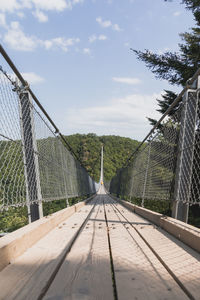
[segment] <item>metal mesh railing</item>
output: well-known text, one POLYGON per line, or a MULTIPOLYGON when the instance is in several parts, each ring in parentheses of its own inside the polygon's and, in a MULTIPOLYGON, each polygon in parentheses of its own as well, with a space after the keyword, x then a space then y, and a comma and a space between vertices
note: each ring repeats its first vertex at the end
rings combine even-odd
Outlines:
POLYGON ((83 195, 88 195, 96 192, 94 182, 85 170, 64 143, 59 133, 55 133, 55 129, 41 110, 32 98, 28 88, 19 82, 14 82, 1 67, 0 72, 0 211, 8 208, 12 206, 15 207, 27 205, 37 204, 43 201, 48 201, 66 199, 83 195))
POLYGON ((0 73, 0 141, 0 207, 1 210, 10 206, 17 206, 26 203, 26 186, 24 172, 23 150, 21 138, 21 134, 19 112, 18 98, 17 93, 13 92, 13 86, 1 70, 0 73))
POLYGON ((185 88, 165 114, 147 136, 132 156, 128 163, 125 167, 118 171, 117 175, 112 180, 110 186, 110 192, 126 198, 139 198, 143 207, 145 200, 161 200, 190 205, 200 204, 200 116, 199 77, 196 76, 192 86, 185 88))

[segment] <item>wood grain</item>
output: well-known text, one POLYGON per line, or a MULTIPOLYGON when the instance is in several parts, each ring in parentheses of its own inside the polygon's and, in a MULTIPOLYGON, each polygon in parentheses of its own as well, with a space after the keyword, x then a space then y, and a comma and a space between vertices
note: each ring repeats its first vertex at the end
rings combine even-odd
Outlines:
POLYGON ((50 278, 63 256, 70 246, 72 240, 81 225, 84 221, 89 212, 93 207, 95 200, 90 203, 83 207, 77 212, 65 221, 60 224, 32 247, 27 250, 24 254, 19 257, 4 269, 0 274, 0 299, 3 300, 36 300, 45 288, 50 278))
POLYGON ((56 299, 74 299, 72 300, 107 299, 112 300, 113 298, 112 278, 111 273, 109 252, 107 235, 107 231, 102 202, 101 200, 102 196, 97 196, 97 204, 88 222, 77 239, 71 251, 64 262, 49 290, 44 298, 45 300, 56 299))
POLYGON ((170 269, 174 274, 193 296, 196 299, 200 299, 200 254, 162 229, 152 224, 148 225, 145 225, 146 220, 136 214, 134 214, 124 208, 126 218, 131 222, 159 256, 162 260, 170 269))
MULTIPOLYGON (((188 298, 151 251, 131 226, 119 215, 117 210, 110 205, 108 199, 106 198, 108 204, 106 207, 106 212, 108 220, 111 245, 114 266, 117 289, 118 297, 119 300, 139 299, 143 300, 144 299, 172 299, 170 300, 179 299, 188 299, 188 298)), ((125 209, 120 205, 118 203, 117 208, 120 207, 123 213, 125 213, 125 209)), ((114 201, 110 199, 111 204, 114 201)), ((145 220, 144 223, 148 223, 145 220)))

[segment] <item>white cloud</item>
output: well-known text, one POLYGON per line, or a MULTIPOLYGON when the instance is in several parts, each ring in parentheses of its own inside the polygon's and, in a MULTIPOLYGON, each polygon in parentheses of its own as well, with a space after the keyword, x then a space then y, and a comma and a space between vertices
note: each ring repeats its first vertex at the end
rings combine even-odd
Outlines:
POLYGON ((22 30, 18 22, 11 22, 11 24, 7 32, 4 37, 4 42, 12 48, 12 49, 24 51, 33 51, 37 46, 37 41, 34 37, 28 36, 26 36, 24 32, 22 30))
POLYGON ((103 21, 101 17, 97 17, 99 18, 96 18, 96 20, 102 27, 106 28, 112 26, 112 24, 110 20, 104 21, 103 21))
POLYGON ((91 54, 91 50, 88 48, 84 48, 83 51, 84 54, 86 54, 90 55, 91 54))
POLYGON ((111 24, 113 23, 109 20, 102 21, 104 20, 100 17, 99 17, 97 18, 96 19, 97 23, 102 27, 105 28, 109 28, 109 27, 113 29, 115 31, 122 31, 122 30, 119 26, 118 24, 111 24))
POLYGON ((92 43, 96 41, 97 40, 98 40, 102 41, 107 40, 107 36, 103 35, 95 36, 97 35, 93 35, 89 37, 89 42, 92 43))
POLYGON ((33 5, 32 6, 33 1, 31 0, 17 0, 19 4, 19 7, 23 9, 24 8, 31 9, 33 5))
POLYGON ((12 12, 20 8, 19 1, 15 0, 1 0, 0 3, 0 11, 7 12, 12 12))
POLYGON ((101 40, 107 40, 107 36, 103 35, 99 35, 98 39, 101 40))
POLYGON ((48 11, 49 10, 62 11, 66 9, 72 9, 74 5, 79 4, 84 2, 84 0, 29 0, 27 1, 32 1, 36 8, 39 9, 48 11))
POLYGON ((71 0, 45 0, 1 0, 0 10, 2 11, 13 12, 25 8, 30 9, 34 8, 48 11, 49 10, 63 11, 65 9, 71 7, 71 6, 81 2, 83 1, 71 0))
POLYGON ((113 30, 117 31, 121 31, 121 30, 118 24, 113 24, 115 25, 112 25, 113 30))
POLYGON ((33 72, 28 72, 30 73, 22 73, 22 75, 24 78, 28 83, 33 85, 44 82, 45 81, 43 77, 42 79, 42 77, 38 75, 33 72))
POLYGON ((136 85, 141 83, 141 80, 137 78, 123 77, 113 77, 112 80, 116 82, 123 83, 131 85, 136 85))
POLYGON ((97 39, 96 35, 93 35, 89 37, 89 42, 92 43, 97 40, 97 39))
POLYGON ((5 14, 0 13, 0 26, 1 26, 5 28, 7 27, 6 23, 6 19, 5 14))
POLYGON ((159 94, 146 95, 138 94, 133 94, 127 96, 123 98, 115 99, 110 100, 107 105, 97 106, 85 108, 76 108, 68 110, 66 118, 67 118, 67 123, 70 127, 68 130, 71 128, 74 132, 80 132, 81 131, 85 133, 93 131, 98 134, 115 134, 123 136, 127 136, 141 140, 147 134, 151 127, 147 121, 146 116, 154 118, 158 118, 160 113, 156 112, 157 104, 156 99, 161 95, 159 94))
MULTIPOLYGON (((23 78, 28 82, 28 84, 34 85, 39 84, 45 81, 46 80, 42 77, 33 72, 23 72, 21 73, 23 78)), ((11 79, 14 80, 16 79, 16 75, 13 73, 9 73, 11 74, 8 74, 11 79)))
POLYGON ((26 16, 25 15, 23 12, 19 11, 17 14, 18 17, 22 19, 26 16))
POLYGON ((33 12, 33 15, 37 18, 39 22, 47 22, 48 20, 48 16, 43 13, 42 11, 36 10, 37 11, 33 12))
POLYGON ((179 11, 177 11, 173 13, 173 16, 177 17, 181 15, 181 12, 179 11))
POLYGON ((19 13, 22 14, 22 10, 27 9, 33 10, 32 11, 33 15, 37 18, 39 22, 45 22, 49 19, 48 18, 44 13, 44 11, 55 11, 60 12, 66 9, 72 9, 74 5, 85 2, 83 1, 85 0, 0 0, 0 10, 1 12, 16 13, 20 17, 19 13))
POLYGON ((81 41, 80 40, 79 38, 71 38, 67 39, 62 37, 52 39, 43 41, 41 39, 39 42, 41 45, 45 47, 45 49, 49 50, 50 49, 55 49, 57 48, 62 50, 66 52, 69 50, 69 47, 73 46, 81 41))
POLYGON ((46 40, 41 40, 34 36, 29 36, 24 33, 18 22, 11 22, 11 24, 8 30, 4 36, 4 41, 7 45, 13 49, 21 51, 32 51, 36 49, 38 47, 42 47, 47 50, 52 49, 60 49, 66 52, 67 50, 68 52, 69 48, 80 42, 80 38, 71 38, 57 37, 52 39, 46 40))
POLYGON ((67 1, 67 2, 64 0, 33 0, 29 2, 32 2, 34 4, 37 9, 46 10, 46 11, 51 10, 62 11, 67 8, 68 8, 68 5, 71 5, 69 4, 75 1, 67 1))
POLYGON ((53 46, 53 42, 50 40, 43 40, 45 41, 41 41, 41 43, 45 48, 47 50, 51 49, 53 46))
POLYGON ((125 48, 126 47, 130 47, 130 46, 129 42, 125 42, 127 43, 124 43, 125 48))
POLYGON ((74 5, 76 4, 83 3, 85 1, 83 0, 74 0, 72 1, 74 5))

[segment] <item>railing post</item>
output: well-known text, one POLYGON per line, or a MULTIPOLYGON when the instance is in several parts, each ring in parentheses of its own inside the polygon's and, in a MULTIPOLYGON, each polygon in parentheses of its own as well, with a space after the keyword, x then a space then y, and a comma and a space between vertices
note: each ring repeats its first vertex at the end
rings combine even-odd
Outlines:
POLYGON ((116 197, 119 198, 120 198, 121 188, 121 179, 122 171, 120 168, 119 173, 119 177, 117 189, 116 194, 117 192, 116 197))
POLYGON ((40 185, 39 166, 37 152, 37 145, 35 136, 33 114, 33 108, 31 98, 29 93, 23 86, 18 93, 19 97, 20 120, 24 158, 24 163, 26 183, 27 191, 27 202, 29 218, 29 222, 33 222, 33 221, 37 220, 43 216, 42 203, 41 189, 40 185))
MULTIPOLYGON (((66 182, 67 184, 67 178, 65 169, 63 169, 63 179, 64 187, 66 198, 66 207, 70 206, 69 205, 69 200, 67 199, 69 199, 68 195, 67 186, 66 182)), ((62 165, 63 166, 67 169, 67 163, 66 165, 65 160, 63 152, 61 147, 59 147, 60 149, 60 153, 61 157, 62 165)))
POLYGON ((132 170, 132 175, 130 180, 131 182, 130 187, 131 185, 129 197, 129 202, 131 202, 132 195, 133 189, 134 180, 133 177, 133 167, 132 170))
POLYGON ((181 117, 180 131, 179 136, 177 165, 176 168, 175 181, 174 200, 172 210, 172 217, 187 223, 188 219, 189 207, 189 203, 191 195, 192 174, 193 170, 194 149, 195 145, 195 140, 196 124, 197 116, 198 100, 197 98, 196 87, 195 90, 187 90, 183 97, 183 111, 181 117))
POLYGON ((151 151, 151 145, 152 141, 149 141, 149 146, 147 160, 147 164, 145 174, 144 183, 143 190, 142 199, 141 206, 144 207, 144 203, 146 190, 147 181, 149 168, 150 157, 151 151))

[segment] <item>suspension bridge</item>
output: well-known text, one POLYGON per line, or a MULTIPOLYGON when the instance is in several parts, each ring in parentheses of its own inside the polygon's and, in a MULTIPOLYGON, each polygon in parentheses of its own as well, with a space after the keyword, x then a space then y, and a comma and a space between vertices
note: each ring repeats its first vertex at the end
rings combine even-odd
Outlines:
POLYGON ((199 70, 194 76, 169 109, 161 118, 126 163, 109 183, 104 181, 103 168, 103 147, 101 154, 100 184, 96 184, 79 161, 72 149, 43 107, 1 45, 0 52, 7 65, 0 70, 0 209, 2 213, 10 210, 26 207, 29 220, 29 224, 0 238, 0 299, 35 299, 73 299, 77 300, 94 299, 118 299, 122 300, 137 299, 200 299, 200 228, 187 224, 189 208, 199 206, 200 199, 199 121, 200 117, 199 108, 199 70), (146 201, 163 201, 172 205, 172 218, 145 208, 146 201), (66 208, 43 218, 43 203, 61 200, 66 201, 66 208), (69 199, 82 197, 86 199, 70 206, 69 199), (17 79, 13 79, 10 71, 14 72, 17 79), (137 200, 139 205, 132 203, 137 200))

